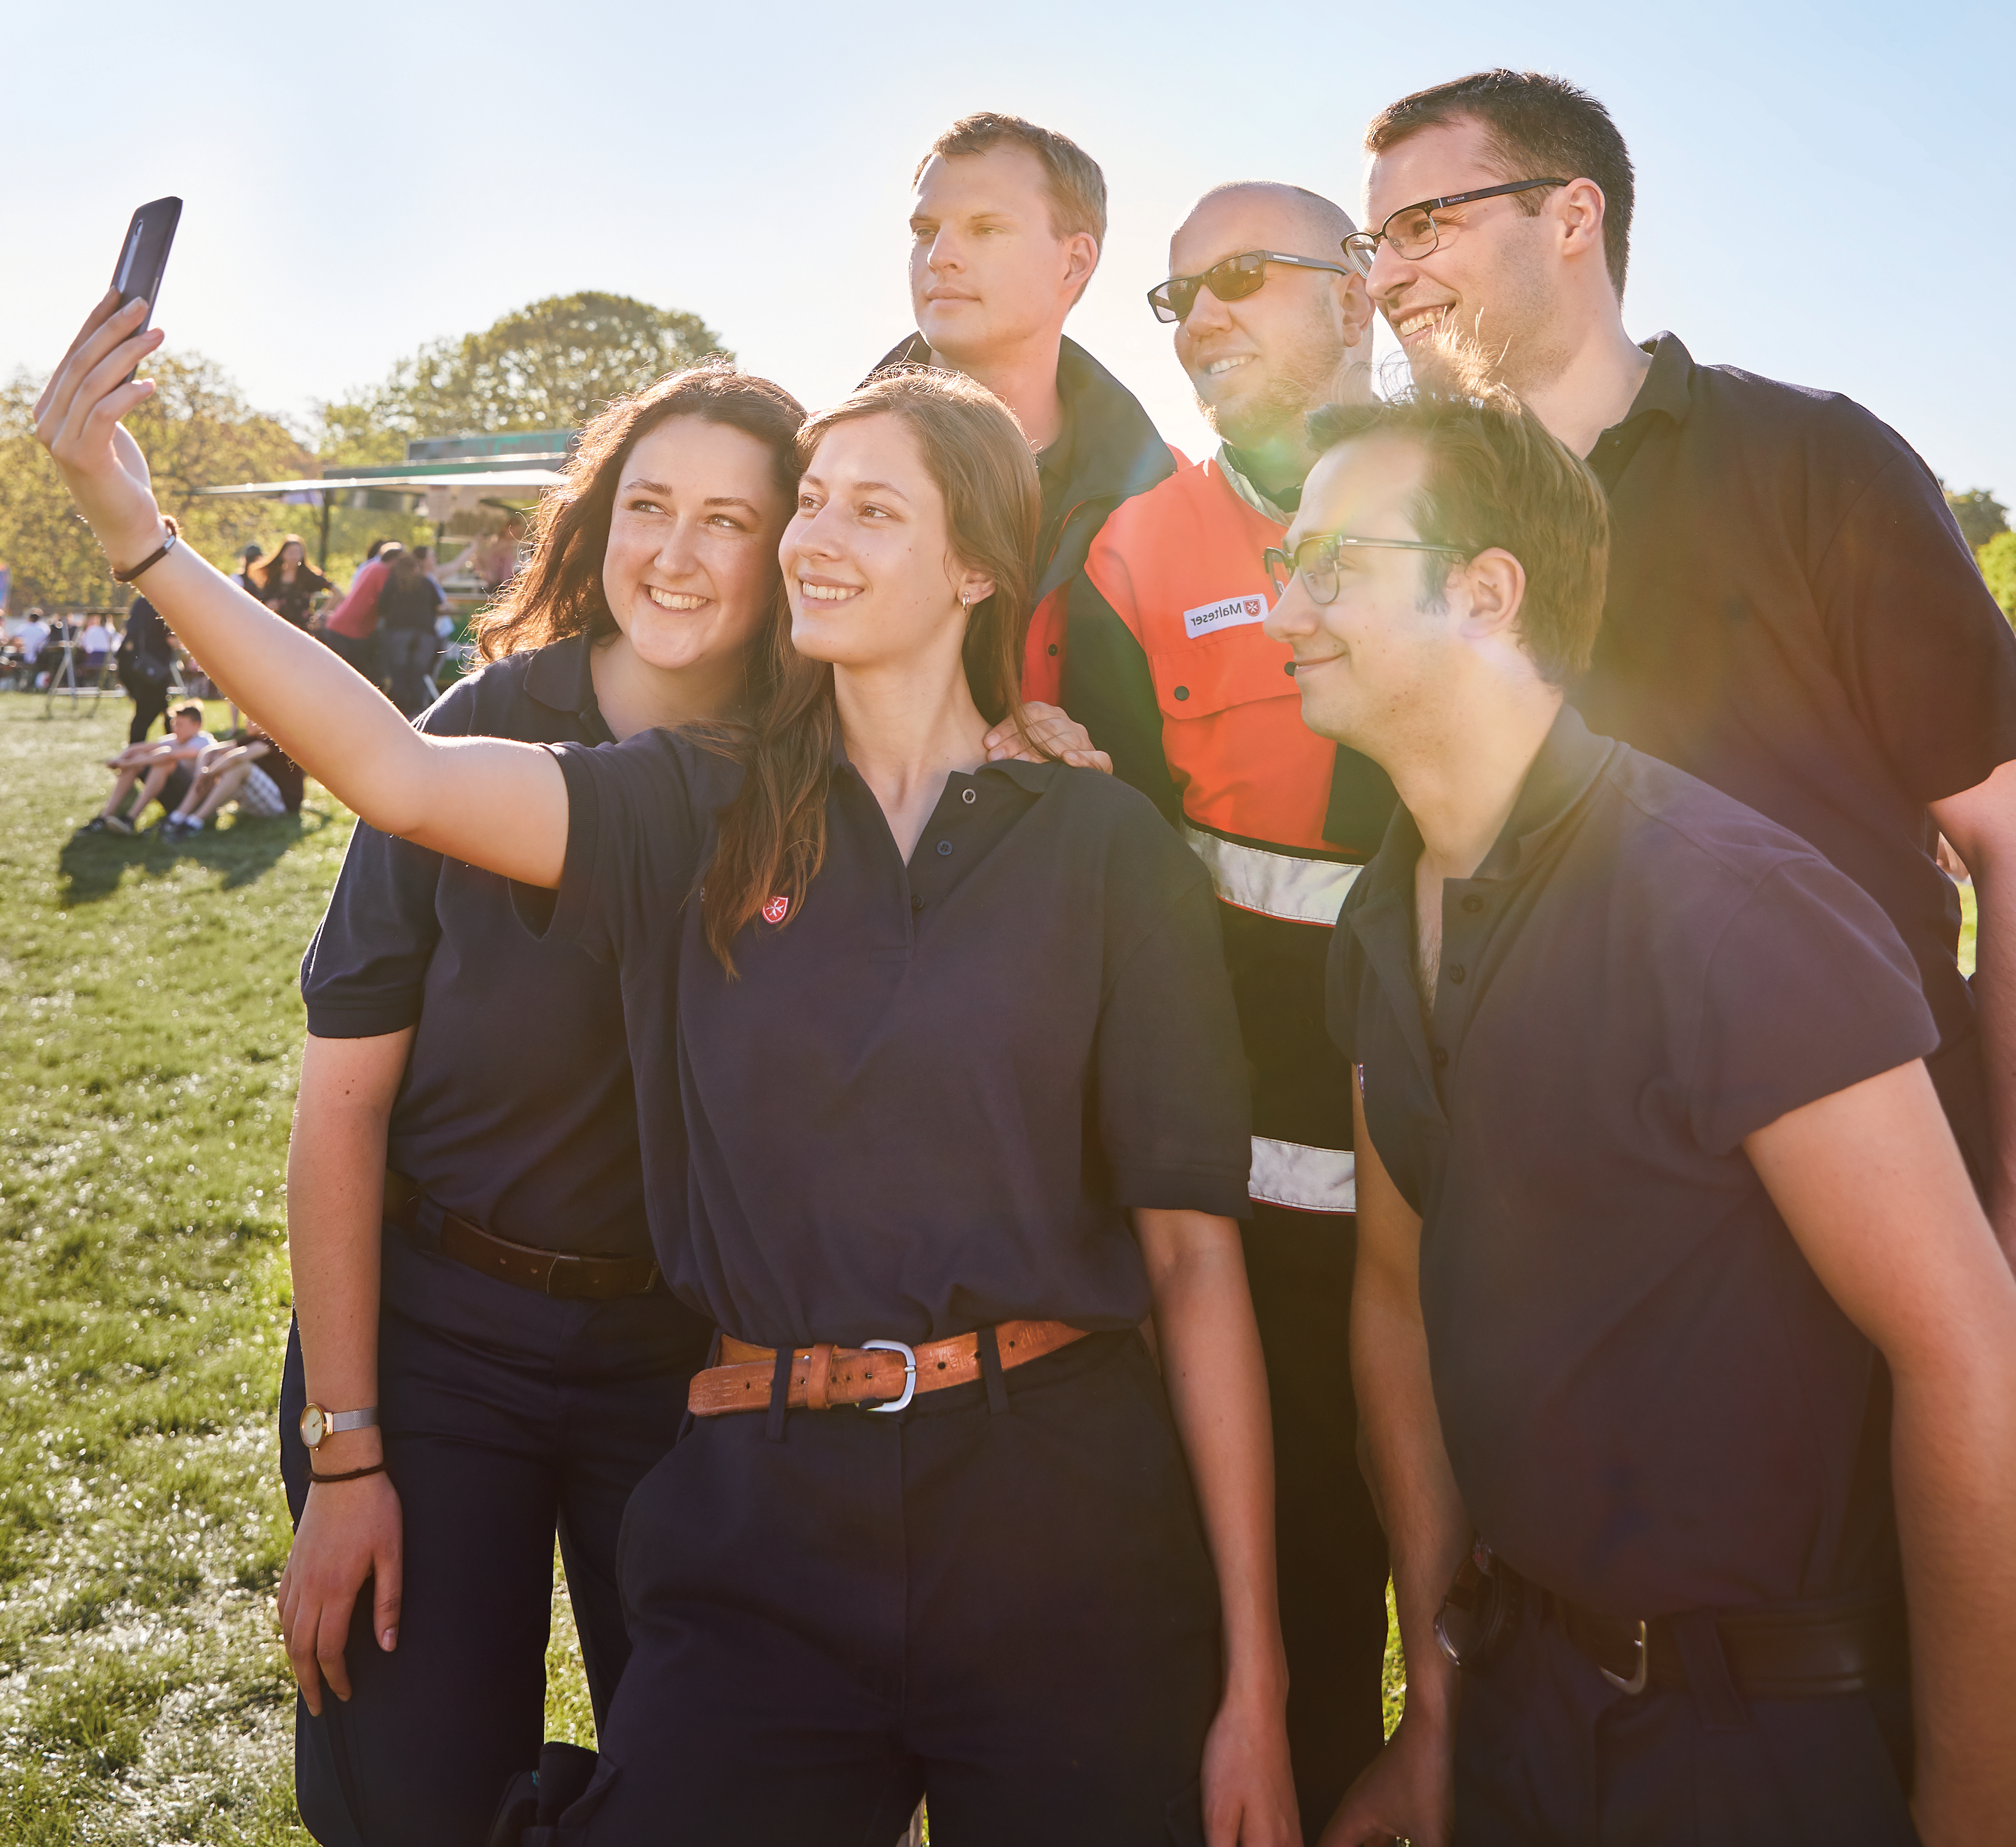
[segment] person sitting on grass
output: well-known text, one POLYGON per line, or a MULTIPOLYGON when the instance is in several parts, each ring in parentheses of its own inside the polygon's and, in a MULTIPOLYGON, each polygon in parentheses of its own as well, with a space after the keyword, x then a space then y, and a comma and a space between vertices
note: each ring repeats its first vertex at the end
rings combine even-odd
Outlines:
POLYGON ((304 789, 304 774, 272 740, 255 730, 248 730, 238 738, 214 744, 196 761, 195 777, 178 803, 161 823, 158 832, 164 839, 198 833, 227 803, 236 803, 240 818, 275 819, 300 810, 304 789))
POLYGON ((135 821, 157 797, 171 810, 185 797, 194 782, 194 764, 215 742, 203 728, 203 712, 200 705, 191 701, 177 707, 171 715, 171 735, 160 741, 131 744, 106 764, 115 773, 114 787, 99 814, 85 827, 86 832, 110 832, 126 836, 135 833, 135 821), (139 800, 129 804, 137 785, 139 800))

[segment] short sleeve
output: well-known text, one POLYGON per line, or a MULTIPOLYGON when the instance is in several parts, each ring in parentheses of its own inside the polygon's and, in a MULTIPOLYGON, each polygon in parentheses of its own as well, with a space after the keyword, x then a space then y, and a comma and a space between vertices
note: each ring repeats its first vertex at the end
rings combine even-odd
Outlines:
POLYGON ((1820 563, 1813 591, 1841 674, 1861 714, 1904 788, 1915 800, 1928 803, 1975 786, 2016 755, 2016 636, 1988 589, 1928 469, 1898 437, 1893 451, 1849 506, 1820 563))
POLYGON ((1244 1052, 1220 937, 1215 897, 1201 868, 1168 902, 1165 912, 1129 951, 1111 978, 1096 1037, 1097 1101, 1102 1146, 1118 1203, 1130 1207, 1196 1210, 1240 1220, 1250 1216, 1251 1104, 1244 1052))
POLYGON ((513 904, 521 923, 536 936, 575 942, 598 961, 621 962, 635 944, 646 940, 669 945, 676 940, 680 913, 695 889, 710 813, 696 810, 694 783, 709 782, 707 753, 665 730, 641 731, 619 745, 549 744, 565 778, 569 807, 567 845, 557 896, 513 886, 513 904))
POLYGON ((1822 860, 1803 857, 1784 861, 1766 875, 1730 920, 1708 964, 1697 1055, 1690 1084, 1690 1115, 1697 1142, 1711 1155, 1728 1154, 1750 1134, 1791 1111, 1932 1052, 1939 1037, 1916 970, 1894 926, 1859 887, 1822 860))
MULTIPOLYGON (((420 1017, 427 970, 441 933, 437 903, 442 856, 381 832, 360 820, 352 835, 330 903, 302 960, 300 980, 311 1034, 319 1038, 362 1038, 398 1032, 416 1024, 420 1017)), ((479 681, 462 681, 416 722, 416 728, 434 735, 472 735, 477 722, 479 681)))

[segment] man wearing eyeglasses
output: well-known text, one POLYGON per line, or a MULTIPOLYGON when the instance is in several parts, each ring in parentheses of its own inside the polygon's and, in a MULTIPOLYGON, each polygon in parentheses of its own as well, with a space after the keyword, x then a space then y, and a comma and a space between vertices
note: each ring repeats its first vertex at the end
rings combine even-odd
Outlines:
POLYGON ((1274 598, 1262 555, 1280 541, 1313 459, 1303 421, 1319 404, 1369 395, 1370 303, 1338 250, 1352 221, 1330 201, 1287 185, 1221 186, 1201 199, 1171 240, 1171 275, 1148 296, 1221 444, 1215 455, 1122 504, 1106 521, 1071 591, 1064 705, 1123 778, 1150 795, 1212 871, 1251 1076, 1255 1136, 1246 1259, 1266 1357, 1275 1434, 1281 1612, 1291 1676, 1287 1726, 1303 1820, 1318 1824, 1382 1741, 1381 1677, 1386 1629, 1384 1540, 1356 1464, 1355 1414, 1344 1363, 1354 1231, 1347 1069, 1322 1029, 1322 972, 1326 941, 1352 877, 1377 846, 1393 803, 1391 785, 1370 760, 1315 736, 1301 724, 1288 649, 1261 629, 1274 598))
POLYGON ((1602 104, 1558 78, 1494 70, 1411 95, 1382 112, 1367 131, 1369 228, 1346 243, 1420 379, 1459 386, 1472 365, 1513 389, 1568 447, 1586 459, 1608 494, 1613 534, 1608 595, 1593 664, 1571 692, 1591 728, 1676 764, 1798 833, 1876 899, 1910 948, 1940 1035, 1928 1067, 2005 1251, 2016 1261, 2016 641, 1984 585, 1930 471, 1900 437, 1850 400, 1696 362, 1672 334, 1634 343, 1622 315, 1635 184, 1626 146, 1602 104), (1942 832, 1971 871, 1979 907, 1977 976, 1970 986, 1956 964, 1960 907, 1932 851, 1942 832))
POLYGON ((1868 894, 1793 833, 1668 764, 1590 731, 1563 693, 1589 661, 1603 613, 1608 510, 1589 471, 1507 393, 1492 390, 1320 412, 1319 462, 1286 544, 1294 572, 1267 626, 1291 645, 1306 721, 1385 764, 1404 804, 1331 936, 1329 1027, 1356 1069, 1359 1250, 1351 1333, 1367 1464, 1390 1533, 1408 1691, 1399 1729, 1319 1834, 1320 1847, 1962 1847, 2007 1840, 2016 1805, 2016 1293, 1924 1066, 1939 1037, 1906 947, 1868 894))
POLYGON ((1054 706, 1060 698, 1068 587, 1111 509, 1172 473, 1172 453, 1133 395, 1062 330, 1098 264, 1107 224, 1106 185, 1100 166, 1068 138, 1019 117, 986 111, 957 121, 937 138, 914 174, 909 282, 918 331, 887 353, 875 368, 907 363, 963 372, 995 393, 1018 418, 1037 457, 1042 506, 1023 689, 1025 699, 1054 706))

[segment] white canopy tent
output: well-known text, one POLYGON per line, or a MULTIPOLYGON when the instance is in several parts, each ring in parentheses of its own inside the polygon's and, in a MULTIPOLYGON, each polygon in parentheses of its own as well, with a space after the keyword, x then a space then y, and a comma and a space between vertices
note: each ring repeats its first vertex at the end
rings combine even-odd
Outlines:
POLYGON ((319 565, 326 565, 329 512, 354 495, 359 506, 367 493, 391 493, 415 498, 414 512, 441 525, 455 515, 488 507, 515 509, 528 506, 565 478, 556 469, 533 466, 497 467, 482 463, 447 462, 308 479, 216 486, 195 490, 206 497, 261 497, 276 498, 286 504, 318 507, 322 512, 319 565))

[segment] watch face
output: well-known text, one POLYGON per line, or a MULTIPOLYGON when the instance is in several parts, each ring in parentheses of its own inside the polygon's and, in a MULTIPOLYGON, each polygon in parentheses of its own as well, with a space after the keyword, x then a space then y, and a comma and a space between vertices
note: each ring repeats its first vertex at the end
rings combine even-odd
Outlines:
POLYGON ((301 1435, 304 1443, 311 1450, 317 1448, 326 1433, 326 1413, 319 1406, 310 1403, 304 1410, 300 1423, 301 1435))

